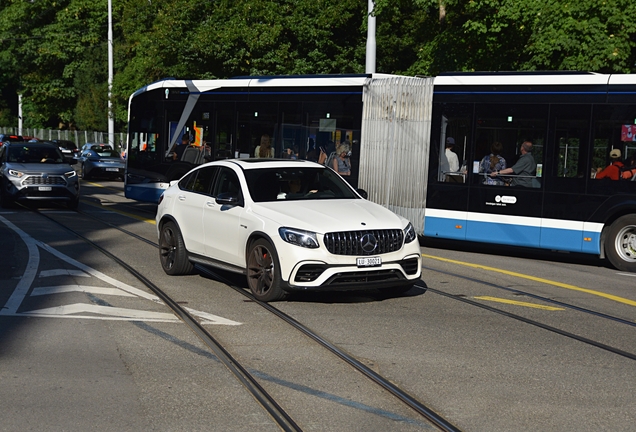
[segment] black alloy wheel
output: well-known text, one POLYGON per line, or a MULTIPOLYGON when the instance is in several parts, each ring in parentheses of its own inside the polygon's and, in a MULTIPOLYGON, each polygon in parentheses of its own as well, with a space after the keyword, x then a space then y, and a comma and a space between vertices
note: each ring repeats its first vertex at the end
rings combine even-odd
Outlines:
POLYGON ((182 236, 175 223, 171 222, 166 222, 162 227, 160 233, 159 245, 160 261, 164 272, 169 275, 178 275, 189 274, 194 267, 187 257, 187 253, 182 236))
POLYGON ((264 239, 258 239, 249 245, 247 260, 247 279, 248 285, 253 295, 259 300, 265 302, 277 301, 285 298, 288 294, 281 287, 281 278, 278 257, 274 247, 270 242, 264 239))

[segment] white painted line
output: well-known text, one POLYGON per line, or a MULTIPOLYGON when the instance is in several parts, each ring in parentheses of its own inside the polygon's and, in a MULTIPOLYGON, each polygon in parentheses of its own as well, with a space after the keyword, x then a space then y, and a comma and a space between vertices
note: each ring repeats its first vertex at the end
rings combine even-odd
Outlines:
POLYGON ((91 313, 110 316, 123 317, 136 320, 157 319, 167 320, 175 322, 180 321, 177 317, 171 313, 145 311, 105 306, 91 304, 78 303, 74 304, 60 306, 25 312, 21 314, 25 316, 32 316, 47 315, 51 316, 66 315, 70 315, 80 313, 91 313))
POLYGON ((99 279, 105 282, 137 296, 147 299, 160 304, 164 304, 157 296, 147 293, 144 291, 133 287, 117 280, 98 271, 63 254, 55 249, 44 243, 36 241, 36 244, 45 250, 70 264, 99 279))
POLYGON ((230 325, 242 325, 242 323, 237 322, 221 317, 208 313, 199 311, 192 309, 188 308, 184 308, 191 314, 198 317, 205 319, 201 324, 207 324, 230 325))
MULTIPOLYGON (((0 221, 19 235, 28 248, 29 257, 26 269, 14 291, 5 305, 0 311, 0 315, 5 316, 64 318, 73 318, 128 321, 163 322, 179 323, 180 319, 171 313, 155 312, 80 303, 17 313, 18 309, 24 300, 36 276, 40 261, 39 247, 75 267, 82 270, 62 269, 47 270, 40 272, 39 277, 70 276, 88 277, 93 276, 117 288, 87 286, 74 284, 33 288, 31 295, 35 296, 56 294, 72 292, 78 292, 129 297, 140 297, 165 306, 164 302, 158 297, 124 283, 104 274, 65 255, 48 245, 34 239, 0 215, 0 221), (99 315, 77 315, 82 313, 91 313, 99 315)), ((203 319, 202 324, 235 325, 242 325, 240 323, 208 313, 191 309, 186 309, 193 315, 203 319)))
POLYGON ((40 278, 44 277, 63 276, 89 277, 89 275, 79 270, 65 269, 56 269, 54 270, 45 270, 40 272, 39 277, 40 278))
POLYGON ((25 271, 15 289, 5 305, 0 311, 0 315, 10 314, 15 313, 25 297, 35 278, 38 268, 40 260, 37 246, 37 242, 23 231, 0 215, 0 220, 8 227, 16 232, 21 238, 27 246, 29 257, 25 271))
POLYGON ((86 293, 106 295, 128 297, 135 297, 137 296, 116 288, 95 287, 82 285, 61 285, 59 286, 54 286, 34 288, 30 295, 33 296, 48 295, 72 292, 81 292, 86 293))
POLYGON ((636 277, 636 274, 632 273, 616 273, 619 275, 623 276, 636 277))

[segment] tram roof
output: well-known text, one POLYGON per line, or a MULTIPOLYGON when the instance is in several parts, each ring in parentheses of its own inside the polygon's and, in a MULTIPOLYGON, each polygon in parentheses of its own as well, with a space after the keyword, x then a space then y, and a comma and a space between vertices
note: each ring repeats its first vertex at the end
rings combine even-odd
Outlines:
POLYGON ((167 79, 158 81, 150 84, 136 91, 132 96, 145 92, 159 89, 182 88, 188 88, 197 92, 202 92, 211 91, 220 88, 256 88, 279 87, 304 87, 308 86, 319 87, 362 86, 370 78, 384 78, 393 77, 396 75, 380 74, 360 74, 358 75, 308 75, 286 76, 248 76, 225 79, 203 80, 189 80, 167 79))
POLYGON ((602 74, 591 72, 553 71, 545 72, 484 72, 450 73, 437 76, 434 82, 434 86, 475 86, 482 85, 486 86, 505 85, 607 85, 636 84, 636 75, 632 74, 602 74))

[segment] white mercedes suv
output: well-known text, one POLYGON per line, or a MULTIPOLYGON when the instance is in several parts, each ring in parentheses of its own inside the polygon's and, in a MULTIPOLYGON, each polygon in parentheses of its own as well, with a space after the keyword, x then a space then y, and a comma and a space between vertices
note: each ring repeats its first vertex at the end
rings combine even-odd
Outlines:
POLYGON ((334 171, 316 163, 300 160, 254 159, 232 159, 212 162, 199 166, 171 185, 161 196, 156 217, 162 267, 168 275, 191 273, 193 262, 245 274, 248 285, 254 296, 261 301, 274 301, 284 299, 289 291, 302 290, 380 289, 398 293, 408 291, 421 276, 421 255, 416 233, 410 222, 379 205, 366 200, 334 171))

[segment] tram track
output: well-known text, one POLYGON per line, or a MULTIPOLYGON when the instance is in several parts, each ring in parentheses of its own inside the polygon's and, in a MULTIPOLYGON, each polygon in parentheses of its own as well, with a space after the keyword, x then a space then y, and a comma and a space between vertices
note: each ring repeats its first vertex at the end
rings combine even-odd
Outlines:
MULTIPOLYGON (((636 354, 599 342, 556 327, 548 324, 484 304, 466 297, 453 294, 437 289, 429 287, 425 287, 426 291, 458 301, 535 326, 604 350, 632 360, 636 360, 636 354)), ((636 323, 628 320, 552 299, 524 291, 482 280, 476 278, 434 268, 423 265, 423 269, 458 278, 483 285, 503 290, 519 295, 523 295, 538 300, 608 320, 624 325, 635 327, 636 323)))
MULTIPOLYGON (((160 298, 214 353, 271 416, 283 431, 301 431, 300 427, 266 391, 250 373, 215 339, 213 335, 198 322, 188 311, 151 281, 124 261, 73 229, 45 214, 34 211, 43 217, 62 227, 118 264, 137 279, 160 298)), ((434 411, 394 384, 388 379, 378 374, 351 355, 347 353, 288 315, 269 304, 259 301, 243 288, 238 286, 226 278, 203 266, 194 265, 199 272, 226 285, 279 318, 309 338, 352 367, 369 380, 380 387, 440 430, 445 431, 459 431, 459 429, 434 411)), ((156 248, 158 244, 141 236, 81 210, 76 210, 79 214, 96 221, 156 248)))

